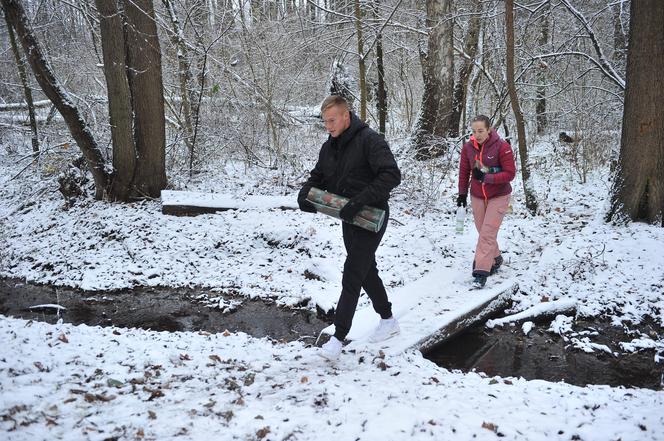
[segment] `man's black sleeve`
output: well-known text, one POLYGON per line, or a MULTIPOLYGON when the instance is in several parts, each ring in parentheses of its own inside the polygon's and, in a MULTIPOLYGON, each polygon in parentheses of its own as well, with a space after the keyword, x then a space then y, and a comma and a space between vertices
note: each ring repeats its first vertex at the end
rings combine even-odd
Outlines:
POLYGON ((392 189, 399 185, 401 181, 401 173, 394 157, 387 143, 383 137, 377 133, 371 133, 365 142, 364 148, 366 153, 369 164, 375 176, 374 180, 360 193, 353 199, 357 202, 370 205, 378 204, 388 200, 392 189))

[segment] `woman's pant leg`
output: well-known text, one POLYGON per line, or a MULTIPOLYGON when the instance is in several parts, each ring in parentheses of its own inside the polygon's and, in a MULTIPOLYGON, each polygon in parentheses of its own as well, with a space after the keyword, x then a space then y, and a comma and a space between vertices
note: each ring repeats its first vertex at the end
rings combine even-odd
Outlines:
POLYGON ((474 272, 485 275, 489 274, 495 258, 500 254, 500 249, 497 242, 497 235, 503 219, 509 204, 510 195, 496 197, 485 201, 481 198, 472 197, 473 211, 476 225, 479 235, 475 255, 475 265, 474 272))

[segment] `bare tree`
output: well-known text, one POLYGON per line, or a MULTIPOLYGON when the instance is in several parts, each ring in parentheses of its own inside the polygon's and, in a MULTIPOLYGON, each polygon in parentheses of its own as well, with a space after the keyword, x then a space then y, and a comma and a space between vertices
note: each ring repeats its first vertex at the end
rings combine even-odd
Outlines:
POLYGON ((664 3, 659 0, 632 0, 630 10, 631 19, 627 57, 627 79, 623 117, 619 166, 612 190, 612 204, 606 220, 620 220, 625 217, 635 221, 643 221, 664 225, 664 141, 664 106, 664 82, 661 75, 664 70, 664 57, 652 55, 664 53, 664 3))
POLYGON ((14 55, 20 80, 22 85, 29 117, 30 125, 32 132, 32 143, 33 153, 38 154, 40 150, 38 128, 31 88, 30 87, 27 73, 25 63, 20 53, 16 40, 14 31, 10 23, 7 15, 5 13, 5 19, 11 48, 14 55))
POLYGON ((466 102, 469 82, 477 54, 482 21, 481 14, 482 9, 480 0, 472 0, 470 8, 470 17, 464 39, 462 62, 459 71, 459 75, 454 87, 453 104, 453 111, 450 124, 450 136, 456 137, 459 136, 459 131, 461 118, 466 102))
POLYGON ((153 9, 152 0, 96 0, 100 18, 105 73, 109 99, 109 113, 112 127, 114 176, 111 188, 111 197, 120 200, 127 200, 144 197, 159 197, 161 191, 166 185, 165 160, 165 124, 163 91, 161 69, 161 55, 153 9))
POLYGON ((358 62, 360 98, 360 119, 364 121, 367 115, 367 92, 366 69, 365 56, 363 44, 362 11, 360 4, 360 0, 354 0, 354 9, 355 23, 357 42, 358 62))
POLYGON ((133 131, 133 120, 130 89, 127 75, 126 54, 126 45, 123 19, 117 1, 95 0, 99 16, 104 67, 108 96, 109 116, 113 149, 113 172, 110 191, 111 197, 121 200, 128 200, 136 167, 136 148, 133 131))
POLYGON ((446 138, 453 132, 452 125, 454 78, 453 35, 453 21, 451 20, 452 0, 426 0, 428 39, 426 52, 421 52, 422 71, 424 87, 421 110, 415 130, 415 142, 418 158, 424 159, 442 155, 447 149, 446 138))
POLYGON ((176 49, 178 65, 179 94, 181 105, 182 121, 181 125, 184 129, 184 141, 189 153, 189 170, 190 176, 193 172, 193 166, 195 159, 194 130, 192 106, 192 101, 193 95, 191 92, 193 74, 189 57, 189 49, 186 43, 183 29, 172 1, 170 0, 162 0, 171 24, 171 28, 169 33, 172 44, 176 49))
POLYGON ((20 0, 1 0, 4 11, 10 25, 16 32, 37 81, 45 94, 53 103, 63 117, 74 139, 81 150, 92 173, 95 185, 95 196, 98 200, 103 197, 109 178, 104 166, 104 158, 91 132, 79 110, 74 104, 69 94, 60 84, 46 58, 44 50, 35 37, 34 32, 20 0))
POLYGON ((514 43, 514 0, 506 0, 505 5, 506 47, 506 75, 507 85, 512 107, 516 122, 519 148, 519 155, 521 163, 521 171, 526 204, 527 209, 534 215, 537 211, 537 201, 535 196, 535 192, 530 180, 530 165, 528 159, 528 151, 526 143, 526 136, 524 120, 517 93, 515 81, 514 43))
MULTIPOLYGON (((546 74, 547 68, 545 63, 540 62, 538 65, 538 71, 537 78, 538 82, 536 94, 536 105, 535 110, 536 114, 537 130, 537 134, 543 134, 547 126, 546 101, 546 88, 545 84, 546 80, 546 74)), ((550 9, 550 5, 547 1, 544 7, 544 11, 542 15, 540 32, 538 40, 539 47, 546 47, 549 41, 550 27, 550 18, 549 13, 550 9)))

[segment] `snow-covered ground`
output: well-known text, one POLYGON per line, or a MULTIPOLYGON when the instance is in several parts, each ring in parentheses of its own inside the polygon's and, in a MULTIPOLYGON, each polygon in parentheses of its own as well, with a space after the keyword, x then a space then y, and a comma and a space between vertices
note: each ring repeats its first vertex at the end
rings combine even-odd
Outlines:
MULTIPOLYGON (((596 386, 581 388, 560 383, 494 378, 450 372, 412 352, 383 359, 375 352, 344 353, 338 365, 327 364, 301 343, 284 344, 242 335, 208 335, 204 333, 160 333, 136 330, 45 324, 2 317, 0 321, 0 427, 10 439, 368 439, 495 439, 500 433, 508 439, 664 439, 664 392, 596 386)), ((24 278, 30 282, 72 286, 90 290, 124 288, 139 285, 196 286, 273 299, 283 304, 332 309, 339 293, 343 248, 338 220, 292 211, 239 210, 185 218, 161 215, 159 203, 115 204, 86 200, 65 211, 53 179, 43 167, 28 167, 18 178, 12 179, 26 164, 20 154, 0 153, 0 276, 24 278)), ((514 212, 506 218, 499 238, 506 260, 504 271, 517 279, 521 290, 514 297, 513 313, 556 300, 577 304, 577 314, 606 317, 630 330, 648 315, 660 328, 664 323, 664 229, 641 224, 615 226, 602 222, 609 186, 604 169, 594 172, 582 186, 568 170, 553 165, 544 142, 533 157, 540 167, 534 174, 542 213, 532 218, 522 205, 520 183, 515 182, 514 212)), ((463 236, 454 235, 452 217, 456 175, 454 171, 420 193, 413 187, 420 165, 398 155, 406 180, 393 196, 391 223, 377 257, 385 285, 392 288, 411 284, 442 265, 468 273, 476 237, 471 225, 463 236), (422 194, 438 196, 424 210, 422 194)), ((230 162, 187 190, 213 191, 238 196, 295 194, 274 171, 248 169, 230 162)), ((658 355, 664 353, 664 336, 633 332, 633 340, 611 349, 617 353, 653 348, 658 355)), ((557 333, 573 332, 572 316, 557 318, 557 333)), ((594 348, 590 338, 581 349, 594 348)))

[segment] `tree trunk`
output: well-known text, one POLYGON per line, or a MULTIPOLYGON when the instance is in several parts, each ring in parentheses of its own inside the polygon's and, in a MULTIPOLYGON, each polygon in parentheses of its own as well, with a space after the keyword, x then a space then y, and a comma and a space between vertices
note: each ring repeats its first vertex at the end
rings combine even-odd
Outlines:
MULTIPOLYGON (((546 103, 546 88, 545 84, 547 76, 546 75, 547 66, 543 63, 540 64, 538 74, 538 84, 536 92, 536 112, 537 134, 543 134, 547 126, 546 103)), ((544 6, 544 12, 543 21, 538 42, 540 48, 548 46, 550 20, 549 13, 551 4, 547 3, 544 6)))
POLYGON ((366 68, 363 44, 362 19, 362 13, 359 0, 354 0, 354 7, 355 23, 357 40, 359 76, 360 108, 360 119, 364 122, 366 119, 367 94, 366 77, 366 68))
POLYGON ((60 84, 46 59, 45 54, 41 46, 34 36, 34 32, 19 0, 0 0, 2 4, 10 25, 15 29, 36 79, 46 96, 50 99, 63 117, 69 129, 72 136, 81 150, 92 173, 95 185, 95 198, 101 199, 107 186, 108 176, 104 169, 105 162, 93 136, 78 109, 73 103, 68 94, 60 84))
POLYGON ((35 156, 39 154, 40 149, 39 145, 38 128, 35 112, 35 108, 31 89, 29 83, 25 64, 18 47, 13 29, 6 14, 5 15, 5 19, 11 47, 14 55, 20 80, 22 85, 29 117, 30 125, 32 132, 32 140, 31 138, 33 152, 35 156))
POLYGON ((190 168, 190 177, 193 172, 193 165, 195 162, 195 147, 193 143, 193 124, 192 109, 190 99, 190 90, 192 78, 191 65, 189 59, 187 46, 184 40, 183 32, 173 5, 170 0, 162 0, 170 18, 171 26, 171 41, 176 50, 178 62, 178 75, 180 91, 181 106, 184 123, 184 141, 190 156, 189 160, 190 168))
POLYGON ((382 44, 382 34, 377 35, 376 50, 376 57, 378 77, 377 88, 377 109, 379 120, 379 133, 385 134, 386 130, 387 108, 387 92, 385 84, 385 78, 384 60, 382 44))
POLYGON ((624 23, 622 18, 624 13, 622 3, 612 5, 613 27, 613 41, 614 45, 613 50, 613 61, 619 66, 624 66, 625 56, 627 49, 627 43, 624 23))
POLYGON ((471 16, 469 20, 467 32, 464 39, 464 52, 469 58, 463 58, 462 66, 459 71, 459 77, 454 87, 453 103, 450 127, 450 136, 454 137, 458 137, 459 133, 461 118, 466 101, 469 80, 471 75, 478 49, 481 26, 481 4, 479 0, 473 0, 471 7, 471 16))
POLYGON ((166 187, 165 158, 165 120, 160 47, 152 0, 123 0, 126 19, 125 28, 127 55, 128 79, 131 92, 134 115, 134 134, 137 164, 133 182, 133 187, 137 197, 159 197, 162 189, 166 187))
MULTIPOLYGON (((377 92, 376 94, 377 110, 379 122, 379 133, 385 134, 386 130, 387 108, 387 92, 385 82, 385 77, 384 58, 382 40, 382 31, 380 31, 376 36, 376 55, 377 81, 377 92)), ((372 3, 374 19, 378 19, 378 8, 380 4, 380 0, 374 0, 372 3)))
POLYGON ((114 200, 126 201, 130 198, 132 182, 136 168, 136 152, 133 131, 131 96, 127 75, 126 58, 126 45, 123 27, 122 13, 119 9, 116 1, 102 0, 95 0, 100 22, 101 38, 104 67, 104 73, 107 85, 107 91, 113 153, 113 166, 114 170, 111 181, 109 196, 114 200))
POLYGON ((452 133, 452 117, 454 81, 453 42, 453 22, 450 15, 452 7, 452 0, 426 0, 427 26, 429 33, 428 38, 427 53, 421 55, 424 89, 423 99, 419 117, 415 130, 415 143, 418 159, 426 159, 444 154, 447 150, 446 138, 452 133))
POLYGON ((537 211, 537 201, 530 180, 530 168, 528 160, 528 152, 526 144, 526 134, 524 121, 517 94, 515 81, 514 66, 515 51, 514 44, 514 0, 506 0, 505 4, 506 46, 506 77, 508 90, 515 119, 517 128, 518 144, 524 193, 526 201, 526 206, 532 215, 535 215, 537 211))
POLYGON ((664 123, 664 81, 662 75, 664 71, 664 57, 654 55, 664 53, 664 3, 660 0, 632 0, 630 8, 630 25, 627 58, 627 77, 619 163, 619 167, 612 191, 612 204, 606 219, 619 221, 625 218, 664 226, 664 123))

